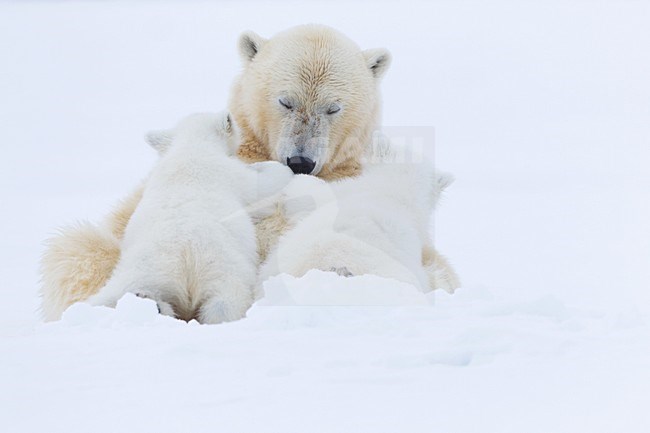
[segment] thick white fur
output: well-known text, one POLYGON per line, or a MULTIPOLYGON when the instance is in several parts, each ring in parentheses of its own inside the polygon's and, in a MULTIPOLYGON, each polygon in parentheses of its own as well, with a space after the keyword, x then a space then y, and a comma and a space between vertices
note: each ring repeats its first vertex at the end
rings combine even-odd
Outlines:
POLYGON ((86 301, 93 305, 113 306, 126 291, 157 301, 161 313, 188 320, 196 318, 200 323, 217 323, 242 318, 252 302, 258 260, 254 225, 245 207, 272 193, 279 191, 292 177, 291 170, 278 163, 261 163, 252 168, 234 157, 237 139, 228 114, 195 114, 185 119, 173 130, 150 133, 146 140, 161 153, 161 158, 151 173, 141 200, 126 228, 121 248, 122 254, 111 279, 98 293, 86 301))
POLYGON ((343 34, 327 26, 311 24, 291 28, 268 39, 251 32, 242 33, 239 42, 239 52, 244 66, 241 74, 236 78, 231 91, 229 107, 236 122, 242 127, 242 144, 238 154, 246 161, 275 160, 285 164, 289 157, 300 155, 312 159, 316 164, 312 174, 328 180, 356 176, 360 171, 360 161, 379 122, 381 105, 379 87, 382 78, 390 67, 391 56, 387 49, 379 48, 364 50, 343 34), (334 106, 341 110, 332 114, 326 114, 334 106), (286 101, 292 108, 288 109, 279 102, 286 101))
POLYGON ((431 214, 442 190, 453 181, 453 176, 436 172, 430 163, 409 153, 408 149, 389 147, 385 153, 366 165, 360 177, 329 183, 311 176, 297 175, 284 190, 283 200, 291 229, 281 237, 277 246, 260 269, 257 288, 270 276, 283 273, 299 277, 311 269, 337 272, 343 276, 373 274, 406 282, 414 285, 423 291, 431 291, 431 285, 422 263, 422 251, 428 238, 431 214))
MULTIPOLYGON (((329 181, 357 176, 362 172, 362 158, 372 140, 372 133, 380 127, 380 82, 390 65, 390 53, 384 49, 363 50, 339 32, 322 26, 310 25, 297 27, 267 39, 250 32, 240 37, 240 52, 244 65, 232 88, 229 107, 235 121, 241 129, 242 142, 237 154, 246 162, 277 160, 284 163, 292 147, 285 144, 300 144, 292 131, 301 132, 303 119, 296 114, 312 112, 313 125, 321 125, 321 130, 312 129, 312 134, 301 134, 303 138, 312 137, 315 144, 327 142, 326 148, 312 150, 321 167, 318 176, 329 181), (292 96, 297 102, 294 112, 289 112, 277 102, 284 96, 292 96), (330 116, 322 113, 333 102, 340 104, 341 111, 330 116)), ((139 202, 143 187, 139 187, 130 194, 98 225, 87 223, 77 227, 68 227, 48 240, 42 261, 42 311, 45 320, 57 320, 70 304, 87 299, 98 291, 110 277, 120 257, 124 229, 139 202)), ((427 236, 422 256, 423 265, 429 276, 431 287, 452 291, 461 285, 450 264, 436 252, 427 236)), ((278 206, 257 223, 258 245, 261 259, 266 255, 287 227, 282 206, 278 206)))

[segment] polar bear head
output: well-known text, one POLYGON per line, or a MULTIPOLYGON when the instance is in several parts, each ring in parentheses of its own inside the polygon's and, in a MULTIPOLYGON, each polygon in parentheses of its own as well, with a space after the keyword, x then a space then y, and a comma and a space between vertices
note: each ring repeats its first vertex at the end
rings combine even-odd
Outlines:
POLYGON ((219 146, 223 146, 223 150, 226 154, 231 156, 235 154, 239 145, 239 135, 235 124, 229 112, 225 111, 219 113, 196 113, 183 118, 173 129, 156 130, 148 132, 145 136, 145 141, 152 147, 162 156, 168 152, 173 143, 178 142, 189 144, 208 141, 219 146))
POLYGON ((393 143, 384 138, 374 147, 372 157, 365 161, 364 172, 359 178, 346 181, 346 182, 365 181, 366 200, 370 201, 371 197, 380 197, 376 200, 389 200, 383 202, 386 208, 397 207, 401 206, 408 209, 410 214, 415 218, 417 226, 422 230, 423 239, 427 237, 429 223, 432 212, 438 204, 443 193, 454 181, 454 175, 436 169, 431 161, 421 151, 420 147, 404 144, 393 143))
POLYGON ((239 151, 240 157, 250 160, 272 159, 287 165, 296 173, 317 175, 324 178, 335 178, 358 174, 362 155, 379 120, 380 108, 379 82, 389 66, 391 57, 386 49, 361 50, 355 43, 340 33, 328 27, 316 25, 294 27, 267 40, 251 31, 240 36, 239 49, 245 68, 234 84, 231 94, 230 109, 242 130, 242 146, 239 151))

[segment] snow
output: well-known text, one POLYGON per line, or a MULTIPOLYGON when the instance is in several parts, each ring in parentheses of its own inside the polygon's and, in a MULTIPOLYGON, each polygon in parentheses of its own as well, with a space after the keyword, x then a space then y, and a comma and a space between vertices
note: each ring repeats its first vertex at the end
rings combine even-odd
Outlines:
POLYGON ((433 305, 435 297, 426 295, 408 284, 394 280, 371 275, 353 276, 346 278, 340 278, 336 273, 313 270, 299 279, 284 273, 268 279, 263 298, 258 301, 258 305, 280 305, 303 306, 315 305, 322 306, 412 306, 433 305))
POLYGON ((0 2, 0 128, 2 135, 0 166, 0 296, 0 432, 208 431, 251 432, 576 432, 649 432, 650 352, 650 169, 650 56, 650 5, 645 2, 518 2, 346 3, 342 13, 337 3, 85 2, 0 2), (268 296, 253 307, 244 321, 214 326, 180 322, 157 314, 151 301, 126 296, 115 310, 76 305, 58 323, 42 324, 37 315, 38 261, 43 241, 57 226, 80 219, 98 220, 143 177, 157 157, 141 139, 146 130, 169 127, 189 112, 222 109, 239 64, 234 42, 241 31, 250 28, 265 36, 304 22, 322 22, 338 28, 364 47, 387 46, 395 58, 383 84, 385 130, 396 139, 435 135, 436 164, 457 176, 436 213, 435 245, 450 258, 465 285, 455 294, 422 295, 409 286, 372 276, 344 277, 315 271, 300 279, 281 275, 265 283, 268 296))
MULTIPOLYGON (((648 426, 644 411, 647 388, 647 317, 633 311, 611 314, 567 305, 552 295, 531 298, 479 289, 462 289, 454 295, 436 294, 436 306, 299 306, 273 294, 252 308, 245 320, 219 326, 203 326, 195 322, 185 323, 157 314, 154 302, 126 294, 115 309, 77 305, 70 308, 61 320, 3 339, 2 407, 8 409, 2 419, 7 431, 214 431, 348 431, 450 431, 546 432, 551 431, 644 431, 648 426)), ((328 285, 341 276, 314 271, 287 288, 282 277, 267 281, 266 290, 290 292, 328 285)), ((352 290, 382 283, 378 277, 363 276, 348 284, 352 290)), ((404 285, 393 293, 395 299, 416 294, 416 289, 404 285)))

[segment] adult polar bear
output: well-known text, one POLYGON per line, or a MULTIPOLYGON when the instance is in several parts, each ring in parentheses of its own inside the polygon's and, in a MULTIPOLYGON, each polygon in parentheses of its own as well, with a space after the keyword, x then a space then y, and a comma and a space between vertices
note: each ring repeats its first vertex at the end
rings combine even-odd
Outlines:
MULTIPOLYGON (((372 135, 378 126, 380 111, 379 81, 389 67, 391 54, 384 49, 360 50, 356 44, 340 33, 328 27, 316 25, 294 27, 267 40, 249 31, 240 37, 239 49, 244 65, 243 71, 236 79, 232 89, 229 108, 241 132, 240 158, 248 162, 275 160, 287 164, 295 173, 309 173, 329 181, 358 175, 361 171, 361 162, 372 141, 372 135)), ((69 305, 88 298, 106 283, 120 257, 120 243, 126 226, 142 195, 141 187, 122 202, 99 227, 87 223, 63 229, 59 235, 49 240, 42 261, 42 311, 45 320, 57 320, 69 305)), ((459 284, 455 274, 445 259, 437 254, 427 238, 421 259, 432 288, 455 289, 459 284)), ((261 260, 288 225, 279 207, 274 213, 257 224, 258 247, 261 260)))

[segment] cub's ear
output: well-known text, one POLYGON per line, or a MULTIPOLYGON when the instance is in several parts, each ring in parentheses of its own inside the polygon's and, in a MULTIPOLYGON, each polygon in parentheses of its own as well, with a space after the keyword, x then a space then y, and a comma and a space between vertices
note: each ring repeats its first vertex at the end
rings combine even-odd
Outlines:
POLYGON ((378 79, 382 77, 388 69, 390 65, 392 57, 389 51, 383 48, 376 48, 363 51, 362 53, 366 61, 366 64, 372 73, 374 77, 378 79))
POLYGON ((455 181, 455 177, 452 174, 443 172, 438 172, 435 179, 439 191, 443 191, 455 181))
POLYGON ((233 132, 233 122, 230 113, 227 113, 224 118, 223 121, 222 127, 225 133, 229 135, 233 132))
POLYGON ((217 119, 215 126, 218 133, 225 136, 230 136, 233 132, 234 127, 233 120, 229 111, 223 111, 218 113, 216 117, 217 119))
POLYGON ((161 155, 164 154, 171 144, 173 138, 173 134, 172 130, 155 130, 148 132, 145 136, 145 141, 161 155))
POLYGON ((252 31, 248 31, 241 34, 238 44, 239 52, 241 58, 244 65, 246 65, 252 61, 262 47, 266 42, 268 41, 252 31))

